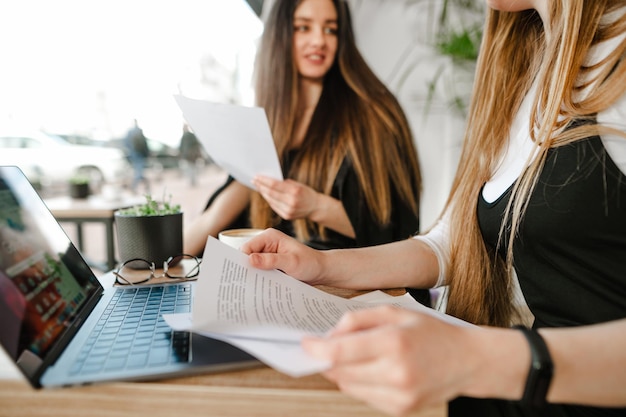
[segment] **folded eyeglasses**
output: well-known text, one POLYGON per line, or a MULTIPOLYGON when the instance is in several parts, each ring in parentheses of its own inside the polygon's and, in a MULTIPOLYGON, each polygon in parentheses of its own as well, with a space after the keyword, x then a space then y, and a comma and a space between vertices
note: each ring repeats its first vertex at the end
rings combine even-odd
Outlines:
POLYGON ((173 281, 183 281, 192 279, 198 276, 201 261, 198 257, 186 254, 181 254, 169 258, 163 262, 163 270, 157 273, 155 263, 141 258, 133 258, 122 263, 114 273, 116 284, 123 285, 136 285, 146 283, 153 279, 162 278, 167 278, 173 281), (191 260, 183 265, 179 264, 184 260, 191 260))

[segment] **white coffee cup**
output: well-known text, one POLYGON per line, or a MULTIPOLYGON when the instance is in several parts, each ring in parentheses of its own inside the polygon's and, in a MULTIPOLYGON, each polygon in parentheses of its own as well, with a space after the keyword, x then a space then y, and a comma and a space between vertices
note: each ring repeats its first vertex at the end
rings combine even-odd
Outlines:
POLYGON ((239 229, 233 229, 221 231, 218 235, 218 239, 224 243, 234 248, 239 250, 243 244, 259 234, 264 231, 263 229, 245 228, 239 229))

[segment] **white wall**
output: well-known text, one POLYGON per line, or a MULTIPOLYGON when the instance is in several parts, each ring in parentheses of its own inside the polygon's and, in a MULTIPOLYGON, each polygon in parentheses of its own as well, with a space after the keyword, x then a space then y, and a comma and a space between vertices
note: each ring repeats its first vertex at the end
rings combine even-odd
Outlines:
POLYGON ((433 0, 349 0, 358 46, 367 62, 397 97, 404 109, 411 125, 416 144, 423 177, 423 190, 421 204, 421 229, 426 230, 434 223, 444 205, 449 192, 460 154, 465 117, 451 102, 455 95, 469 96, 473 79, 473 67, 465 69, 452 64, 450 58, 439 55, 433 47, 436 24, 442 1, 433 0), (430 83, 434 83, 434 90, 429 94, 430 83))

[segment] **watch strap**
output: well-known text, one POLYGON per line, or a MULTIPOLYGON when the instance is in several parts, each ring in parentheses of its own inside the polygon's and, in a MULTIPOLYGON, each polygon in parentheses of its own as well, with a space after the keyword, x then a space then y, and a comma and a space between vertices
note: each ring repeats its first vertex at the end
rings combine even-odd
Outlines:
POLYGON ((545 405, 547 393, 552 379, 553 371, 553 363, 547 346, 542 336, 536 330, 527 328, 523 326, 514 326, 514 328, 521 331, 524 335, 529 344, 531 355, 531 364, 526 383, 523 396, 521 401, 524 405, 528 405, 534 407, 541 407, 545 405))

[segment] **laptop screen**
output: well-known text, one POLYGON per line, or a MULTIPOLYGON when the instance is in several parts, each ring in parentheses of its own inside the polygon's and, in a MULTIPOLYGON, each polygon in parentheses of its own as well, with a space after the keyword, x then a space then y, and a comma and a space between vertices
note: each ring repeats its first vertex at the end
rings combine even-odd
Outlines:
POLYGON ((34 355, 43 361, 61 337, 76 319, 89 300, 101 287, 97 279, 19 168, 2 166, 0 171, 0 343, 9 355, 15 360, 21 357, 34 355))

